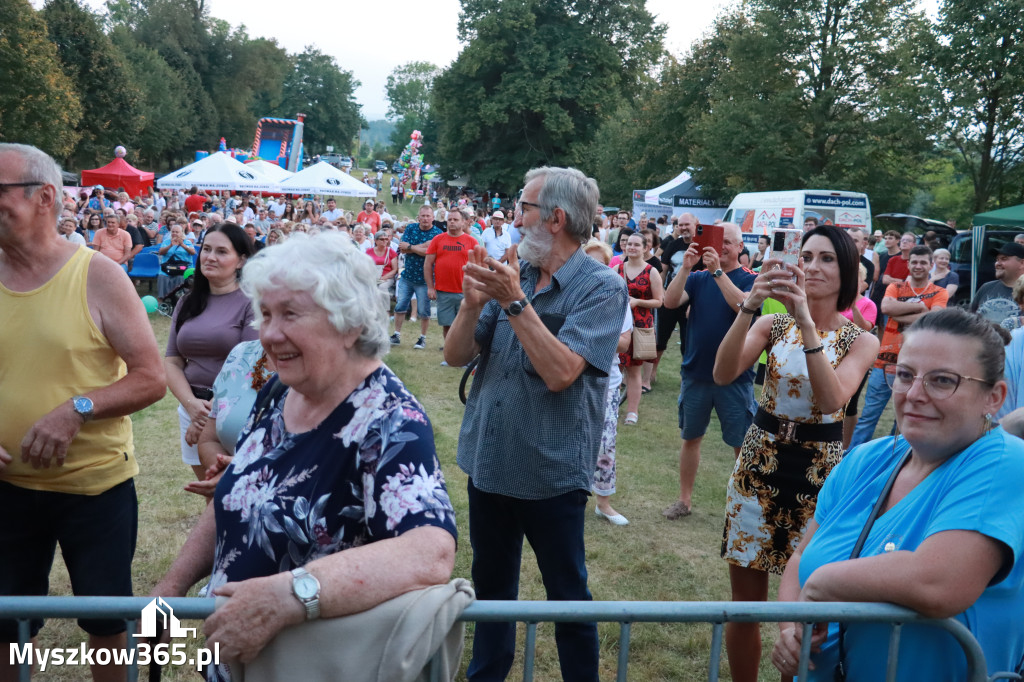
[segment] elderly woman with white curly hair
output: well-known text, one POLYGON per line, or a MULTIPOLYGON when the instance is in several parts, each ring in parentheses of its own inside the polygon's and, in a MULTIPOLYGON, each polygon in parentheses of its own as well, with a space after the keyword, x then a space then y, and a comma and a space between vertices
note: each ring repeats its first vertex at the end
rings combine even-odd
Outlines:
MULTIPOLYGON (((263 388, 239 437, 234 457, 217 486, 212 500, 169 572, 153 592, 163 596, 180 596, 203 577, 210 574, 210 594, 231 598, 206 621, 207 645, 220 645, 222 659, 251 661, 278 632, 305 620, 360 612, 408 591, 448 581, 453 567, 456 531, 453 511, 435 450, 431 426, 422 407, 380 359, 389 349, 386 308, 381 305, 373 263, 346 235, 325 233, 315 237, 295 236, 251 258, 242 271, 242 288, 252 299, 262 345, 278 372, 263 388)), ((208 672, 209 679, 229 679, 225 665, 208 672)))

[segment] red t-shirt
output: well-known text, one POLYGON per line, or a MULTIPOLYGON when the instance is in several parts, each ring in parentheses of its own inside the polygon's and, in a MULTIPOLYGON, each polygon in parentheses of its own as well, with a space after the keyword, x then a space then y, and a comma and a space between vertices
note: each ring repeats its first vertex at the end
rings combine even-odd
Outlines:
POLYGON ((906 280, 909 276, 909 259, 903 259, 901 252, 889 258, 885 270, 883 274, 901 280, 906 280))
POLYGON ((185 208, 187 213, 198 212, 202 212, 206 199, 205 195, 199 194, 187 196, 185 200, 185 208))
POLYGON ((395 267, 398 261, 398 253, 389 247, 384 255, 379 255, 375 252, 374 247, 369 247, 366 252, 374 261, 376 265, 383 266, 382 275, 390 273, 395 267))
POLYGON ((370 226, 373 233, 375 233, 379 230, 381 222, 380 215, 374 211, 369 212, 361 211, 357 217, 357 222, 366 224, 370 226))
POLYGON ((463 266, 467 263, 470 252, 474 249, 478 242, 471 235, 464 233, 457 237, 453 237, 446 232, 433 238, 428 246, 427 255, 435 255, 434 270, 435 289, 447 293, 463 293, 463 266))

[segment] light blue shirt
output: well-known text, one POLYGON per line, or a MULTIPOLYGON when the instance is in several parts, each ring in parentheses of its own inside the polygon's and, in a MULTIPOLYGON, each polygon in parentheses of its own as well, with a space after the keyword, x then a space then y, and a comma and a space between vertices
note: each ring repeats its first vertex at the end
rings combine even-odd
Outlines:
POLYGON ((1024 406, 1024 329, 1016 329, 1011 332, 1012 339, 1005 349, 1004 376, 1008 385, 1007 397, 1001 408, 995 416, 999 419, 1016 409, 1024 406))

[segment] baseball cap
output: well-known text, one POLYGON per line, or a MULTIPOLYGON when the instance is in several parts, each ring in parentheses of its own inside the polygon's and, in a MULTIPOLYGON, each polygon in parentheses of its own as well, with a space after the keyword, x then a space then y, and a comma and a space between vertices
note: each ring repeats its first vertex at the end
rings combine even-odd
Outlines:
POLYGON ((991 255, 1004 255, 1024 259, 1024 245, 1013 242, 1008 242, 998 249, 991 249, 990 251, 991 255))
POLYGON ((102 185, 96 184, 98 185, 94 185, 93 188, 94 190, 98 189, 99 190, 103 190, 105 189, 102 185))
POLYGON ((498 210, 493 212, 491 217, 494 218, 504 219, 504 214, 502 211, 498 210))

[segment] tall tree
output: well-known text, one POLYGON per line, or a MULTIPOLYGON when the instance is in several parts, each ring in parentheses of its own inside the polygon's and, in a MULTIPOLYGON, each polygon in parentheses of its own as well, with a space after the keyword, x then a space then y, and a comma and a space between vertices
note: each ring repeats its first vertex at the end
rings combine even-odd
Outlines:
POLYGON ((938 30, 943 38, 937 50, 936 64, 944 94, 948 124, 948 140, 959 153, 959 166, 970 176, 974 189, 973 211, 981 212, 989 208, 992 199, 1005 192, 1003 185, 1012 170, 1024 163, 1024 2, 1017 0, 946 0, 942 5, 938 30))
POLYGON ((693 128, 692 160, 697 181, 707 189, 729 194, 749 190, 767 190, 820 186, 869 192, 876 208, 904 208, 911 201, 916 187, 915 172, 931 156, 936 122, 932 107, 935 95, 922 55, 933 40, 930 25, 911 0, 751 0, 747 5, 748 23, 728 39, 728 65, 711 91, 708 111, 693 128))
POLYGON ((520 183, 524 171, 535 165, 571 163, 576 157, 574 150, 590 144, 601 121, 624 98, 637 92, 643 74, 661 54, 662 25, 657 25, 642 0, 625 0, 616 4, 601 0, 503 0, 499 5, 493 0, 463 0, 459 27, 468 43, 452 66, 435 80, 431 107, 439 127, 438 153, 446 175, 467 173, 476 186, 512 189, 520 183))
POLYGON ((54 45, 49 41, 45 22, 26 0, 8 0, 0 4, 0 69, 0 141, 31 144, 60 159, 66 158, 73 150, 79 138, 76 128, 82 116, 82 109, 73 81, 64 74, 54 45))
POLYGON ((313 153, 321 153, 328 144, 338 149, 351 150, 353 138, 364 124, 359 105, 354 98, 354 89, 360 85, 351 72, 340 69, 333 57, 324 54, 312 46, 307 46, 304 52, 294 57, 293 67, 284 84, 283 103, 277 115, 291 118, 297 113, 303 113, 307 115, 304 131, 304 145, 313 153))
POLYGON ((385 91, 389 104, 387 116, 390 119, 412 117, 418 120, 426 120, 429 109, 430 96, 435 78, 441 73, 440 69, 432 63, 421 61, 414 61, 396 67, 387 78, 385 91))
POLYGON ((121 144, 131 147, 140 128, 139 111, 141 94, 119 51, 115 49, 110 39, 102 30, 99 18, 73 0, 48 0, 41 14, 47 24, 49 38, 56 46, 64 71, 76 84, 83 110, 83 116, 79 128, 81 137, 71 156, 76 164, 87 165, 112 158, 114 148, 121 144))

